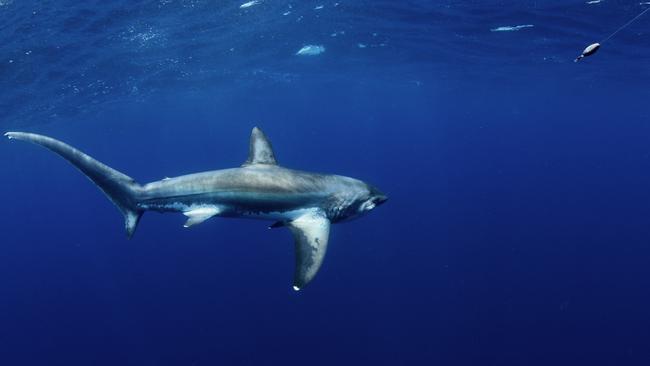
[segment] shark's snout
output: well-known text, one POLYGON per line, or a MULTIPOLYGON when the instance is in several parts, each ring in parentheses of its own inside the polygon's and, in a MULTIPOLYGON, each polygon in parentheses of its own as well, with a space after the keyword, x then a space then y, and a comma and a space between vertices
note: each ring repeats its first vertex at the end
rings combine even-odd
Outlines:
POLYGON ((382 194, 375 197, 374 198, 373 203, 377 206, 378 206, 384 203, 388 200, 388 196, 382 194))
POLYGON ((373 208, 382 204, 385 203, 388 199, 387 195, 386 195, 381 191, 375 187, 370 185, 368 185, 369 195, 367 201, 372 207, 373 208))

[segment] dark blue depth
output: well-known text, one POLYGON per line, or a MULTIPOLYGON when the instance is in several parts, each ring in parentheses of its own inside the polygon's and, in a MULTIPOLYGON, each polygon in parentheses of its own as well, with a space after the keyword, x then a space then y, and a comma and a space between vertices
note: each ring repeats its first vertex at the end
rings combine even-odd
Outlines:
POLYGON ((243 10, 237 1, 0 1, 0 124, 3 130, 35 131, 63 140, 143 183, 192 172, 238 166, 246 159, 250 129, 259 125, 272 140, 279 163, 287 167, 347 175, 369 182, 388 194, 391 200, 359 220, 333 226, 328 253, 319 275, 303 292, 292 292, 293 244, 287 229, 267 230, 268 222, 214 218, 188 231, 181 215, 145 214, 132 241, 126 239, 121 215, 91 183, 59 157, 33 145, 0 141, 2 218, 0 229, 0 365, 646 365, 650 363, 650 75, 650 18, 648 14, 604 44, 598 53, 575 64, 572 60, 590 43, 597 42, 645 8, 637 2, 608 0, 591 6, 582 1, 338 1, 277 2, 266 0, 243 10), (323 45, 326 52, 315 56, 294 55, 307 44, 323 45), (495 27, 529 25, 517 31, 491 32, 495 27))

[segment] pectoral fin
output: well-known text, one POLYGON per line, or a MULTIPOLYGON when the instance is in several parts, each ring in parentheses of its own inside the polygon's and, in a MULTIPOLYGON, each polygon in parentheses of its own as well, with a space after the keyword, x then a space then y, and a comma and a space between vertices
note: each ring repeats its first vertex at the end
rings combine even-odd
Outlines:
POLYGON ((218 214, 220 211, 217 207, 213 206, 209 206, 207 207, 202 207, 190 210, 183 212, 184 215, 188 217, 188 219, 184 225, 187 228, 199 224, 212 217, 218 214))
POLYGON ((295 267, 293 287, 296 291, 300 290, 314 278, 320 267, 324 258, 327 248, 330 226, 330 221, 321 212, 310 212, 288 223, 287 226, 290 228, 295 240, 295 267))

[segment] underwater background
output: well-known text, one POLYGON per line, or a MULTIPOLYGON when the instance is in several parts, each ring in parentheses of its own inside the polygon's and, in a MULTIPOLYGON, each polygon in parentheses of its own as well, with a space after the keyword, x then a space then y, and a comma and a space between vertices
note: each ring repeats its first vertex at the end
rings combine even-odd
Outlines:
POLYGON ((268 222, 215 218, 188 230, 181 214, 145 213, 134 239, 127 240, 121 215, 93 185, 60 157, 30 144, 1 142, 0 203, 0 365, 649 365, 650 357, 650 15, 645 15, 602 45, 597 55, 573 63, 585 46, 602 39, 649 6, 638 1, 271 1, 156 0, 138 1, 0 0, 0 125, 3 129, 42 133, 63 140, 142 183, 194 172, 239 166, 247 157, 250 128, 259 125, 272 140, 279 163, 286 167, 346 175, 365 180, 385 192, 391 199, 364 218, 332 227, 328 253, 319 274, 307 288, 297 293, 292 290, 293 244, 289 230, 267 230, 268 222))

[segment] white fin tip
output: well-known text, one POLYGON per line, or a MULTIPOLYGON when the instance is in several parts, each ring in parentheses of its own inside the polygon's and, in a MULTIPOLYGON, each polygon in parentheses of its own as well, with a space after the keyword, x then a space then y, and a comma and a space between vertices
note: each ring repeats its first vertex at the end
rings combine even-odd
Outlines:
POLYGON ((293 290, 295 291, 299 291, 301 289, 297 286, 293 286, 293 290))

